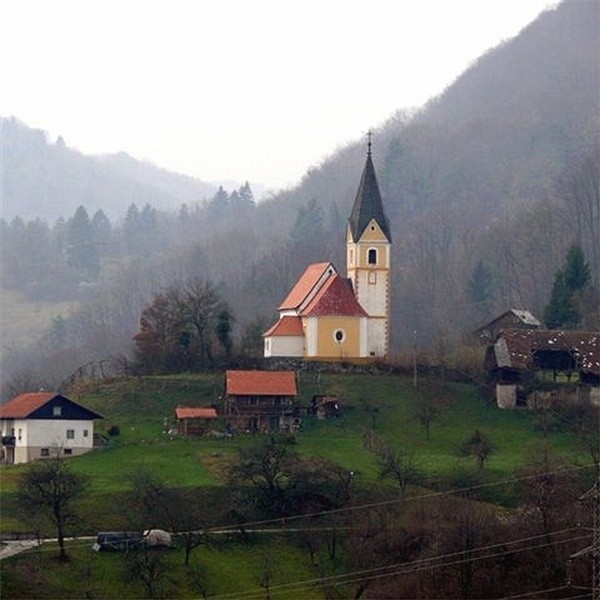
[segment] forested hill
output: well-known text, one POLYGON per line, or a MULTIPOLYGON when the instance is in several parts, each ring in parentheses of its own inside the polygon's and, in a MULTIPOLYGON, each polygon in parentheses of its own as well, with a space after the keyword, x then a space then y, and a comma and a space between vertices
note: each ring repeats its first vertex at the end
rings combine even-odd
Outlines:
MULTIPOLYGON (((598 40, 599 3, 592 0, 568 0, 542 14, 516 37, 487 52, 437 98, 411 114, 400 111, 377 129, 373 138, 373 158, 391 228, 392 244, 391 337, 394 352, 410 348, 417 330, 421 347, 443 353, 464 339, 466 333, 510 308, 526 308, 541 318, 556 276, 572 243, 582 247, 597 291, 600 277, 600 181, 598 40)), ((36 147, 37 157, 4 141, 3 204, 17 202, 26 207, 35 182, 44 181, 43 202, 58 202, 59 190, 69 190, 66 220, 50 229, 42 224, 0 221, 3 261, 2 286, 30 297, 80 301, 80 308, 61 323, 59 348, 73 365, 127 351, 139 326, 140 313, 158 292, 190 276, 214 283, 234 314, 236 342, 252 340, 260 348, 261 334, 277 315, 275 310, 308 263, 332 260, 344 271, 345 227, 365 159, 366 145, 364 136, 308 171, 298 185, 256 205, 248 184, 231 192, 220 189, 204 204, 191 181, 154 171, 118 157, 110 160, 120 166, 109 171, 57 143, 50 149, 42 133, 29 131, 22 139, 36 147), (108 223, 106 217, 85 203, 108 178, 123 221, 108 223), (177 196, 180 211, 166 211, 158 199, 177 196), (118 193, 117 181, 128 181, 127 193, 118 193), (79 204, 87 205, 89 214, 73 208, 79 204), (75 159, 67 165, 61 154, 75 159)), ((596 309, 580 326, 598 328, 596 309)), ((13 121, 3 121, 4 130, 24 128, 13 121)), ((40 342, 35 349, 51 354, 40 342)))
MULTIPOLYGON (((375 136, 373 150, 383 192, 396 228, 407 215, 438 207, 467 210, 469 215, 496 215, 537 199, 551 188, 553 179, 567 165, 578 159, 598 136, 599 114, 599 41, 600 4, 592 0, 567 0, 556 8, 543 13, 517 36, 488 51, 442 93, 415 114, 400 111, 380 127, 375 136)), ((288 196, 292 203, 312 198, 341 199, 351 205, 354 184, 361 167, 364 144, 363 140, 342 150, 321 166, 308 173, 300 186, 288 196)))
POLYGON ((44 131, 29 128, 16 118, 0 118, 0 216, 8 220, 18 216, 26 220, 40 218, 52 223, 60 217, 69 218, 81 204, 90 213, 101 210, 112 219, 122 218, 132 203, 142 206, 148 203, 158 210, 177 210, 182 203, 199 202, 212 196, 216 190, 216 186, 182 175, 172 173, 145 162, 139 161, 124 153, 102 156, 87 156, 69 147, 61 137, 52 144, 44 131))

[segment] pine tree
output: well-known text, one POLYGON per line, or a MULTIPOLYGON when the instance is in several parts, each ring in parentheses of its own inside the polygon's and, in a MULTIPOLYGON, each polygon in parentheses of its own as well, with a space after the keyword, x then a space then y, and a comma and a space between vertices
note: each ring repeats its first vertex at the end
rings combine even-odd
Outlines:
POLYGON ((553 329, 561 328, 572 329, 579 327, 582 319, 580 305, 585 292, 590 285, 591 278, 589 265, 580 246, 572 245, 568 251, 565 262, 565 269, 556 273, 549 303, 544 310, 544 320, 548 328, 553 329))
POLYGON ((99 271, 99 257, 97 248, 93 242, 91 224, 87 211, 83 206, 79 206, 69 223, 68 228, 68 256, 69 264, 83 274, 91 276, 97 275, 99 271))

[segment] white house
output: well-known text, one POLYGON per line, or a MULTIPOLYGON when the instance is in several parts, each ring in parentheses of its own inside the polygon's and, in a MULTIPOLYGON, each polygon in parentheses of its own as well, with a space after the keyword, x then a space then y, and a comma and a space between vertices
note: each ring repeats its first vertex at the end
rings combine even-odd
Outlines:
POLYGON ((52 392, 22 393, 0 407, 1 456, 4 462, 10 464, 24 463, 40 458, 49 457, 58 450, 64 456, 80 455, 93 449, 94 421, 102 416, 59 394, 52 392))

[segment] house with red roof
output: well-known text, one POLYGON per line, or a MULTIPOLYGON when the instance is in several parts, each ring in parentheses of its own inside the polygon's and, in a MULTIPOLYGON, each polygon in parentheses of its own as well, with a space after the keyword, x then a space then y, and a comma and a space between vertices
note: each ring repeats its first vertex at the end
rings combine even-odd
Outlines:
POLYGON ((53 456, 59 453, 63 456, 73 456, 83 454, 93 448, 94 428, 94 421, 103 417, 60 394, 53 392, 39 392, 35 393, 25 393, 17 396, 0 407, 1 454, 3 462, 10 464, 26 463, 32 460, 53 456))
POLYGON ((223 398, 223 412, 222 416, 230 428, 240 431, 275 431, 282 430, 292 431, 298 428, 300 424, 300 419, 295 401, 298 394, 296 375, 293 371, 263 371, 227 370, 225 376, 225 388, 223 398))
POLYGON ((389 225, 383 207, 371 155, 371 144, 369 139, 367 158, 347 228, 346 245, 346 277, 342 276, 331 262, 310 264, 278 308, 279 318, 263 335, 265 357, 296 357, 305 359, 339 361, 359 359, 385 359, 389 354, 390 274, 391 238, 389 225))

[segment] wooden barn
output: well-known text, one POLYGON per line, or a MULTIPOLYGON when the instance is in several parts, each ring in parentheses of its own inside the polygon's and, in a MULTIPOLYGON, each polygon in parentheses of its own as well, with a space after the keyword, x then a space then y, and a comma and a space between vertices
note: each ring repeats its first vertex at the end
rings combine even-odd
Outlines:
POLYGON ((525 329, 529 330, 541 328, 541 323, 530 311, 521 309, 510 309, 478 329, 473 334, 478 341, 482 344, 489 344, 493 342, 504 329, 525 329))
POLYGON ((229 427, 239 431, 294 431, 300 426, 300 418, 296 400, 298 393, 296 377, 294 371, 261 371, 227 370, 225 378, 225 387, 223 399, 223 417, 227 422, 229 427))
POLYGON ((519 405, 533 408, 556 401, 580 402, 600 405, 600 335, 596 332, 549 330, 508 329, 501 332, 496 341, 486 349, 485 366, 489 377, 496 385, 497 404, 503 408, 511 408, 519 405), (535 386, 536 381, 545 384, 535 386), (543 381, 544 376, 551 379, 543 381))

